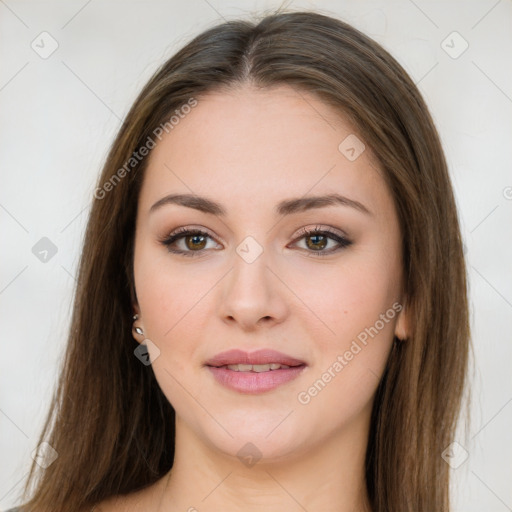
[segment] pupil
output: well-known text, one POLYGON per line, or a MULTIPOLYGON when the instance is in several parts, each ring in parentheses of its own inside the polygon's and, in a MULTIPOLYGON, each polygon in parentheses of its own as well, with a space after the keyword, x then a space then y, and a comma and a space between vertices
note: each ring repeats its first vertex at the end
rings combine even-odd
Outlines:
MULTIPOLYGON (((319 241, 322 245, 311 245, 308 241, 308 246, 316 250, 319 249, 323 249, 326 245, 326 237, 322 235, 311 235, 308 239, 308 240, 317 239, 322 239, 319 241)), ((315 242, 312 243, 315 244, 315 242)))
MULTIPOLYGON (((196 248, 202 249, 204 246, 204 241, 205 237, 202 235, 192 235, 188 237, 187 236, 187 241, 196 240, 196 241, 192 242, 192 248, 196 248), (202 239, 202 245, 200 247, 197 245, 197 239, 202 239)), ((199 242, 200 243, 201 245, 201 242, 199 242)))

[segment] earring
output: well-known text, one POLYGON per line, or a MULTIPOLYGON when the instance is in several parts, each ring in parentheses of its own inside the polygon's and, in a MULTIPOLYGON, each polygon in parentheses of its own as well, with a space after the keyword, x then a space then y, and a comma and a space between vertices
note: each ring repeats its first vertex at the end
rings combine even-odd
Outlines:
MULTIPOLYGON (((133 329, 138 335, 143 335, 143 331, 142 328, 138 327, 139 326, 134 326, 133 329)), ((140 315, 136 314, 133 316, 133 320, 135 321, 138 320, 139 316, 140 315)))

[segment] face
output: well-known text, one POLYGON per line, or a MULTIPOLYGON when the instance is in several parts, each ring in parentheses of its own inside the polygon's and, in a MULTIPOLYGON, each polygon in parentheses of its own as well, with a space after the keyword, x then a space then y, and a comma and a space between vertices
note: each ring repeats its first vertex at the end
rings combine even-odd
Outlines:
POLYGON ((233 92, 213 93, 197 98, 198 102, 152 150, 139 198, 135 240, 134 271, 139 325, 145 331, 136 341, 147 339, 154 373, 163 392, 176 411, 178 430, 186 431, 205 444, 233 457, 249 441, 266 457, 291 457, 367 423, 373 397, 389 353, 394 334, 405 338, 405 314, 400 293, 402 273, 400 230, 392 198, 370 149, 362 147, 349 123, 316 97, 284 86, 258 91, 247 86, 233 92), (168 196, 188 194, 207 199, 210 203, 175 201, 168 196), (242 351, 227 359, 214 357, 233 348, 242 351), (218 368, 222 365, 238 363, 258 365, 218 368), (260 365, 287 363, 290 368, 260 365), (331 195, 331 201, 310 199, 331 195))

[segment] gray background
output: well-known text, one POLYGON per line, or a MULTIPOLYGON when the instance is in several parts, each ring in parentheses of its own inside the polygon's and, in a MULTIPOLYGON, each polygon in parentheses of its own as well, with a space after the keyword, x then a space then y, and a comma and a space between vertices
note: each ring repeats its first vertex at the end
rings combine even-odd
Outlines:
MULTIPOLYGON (((0 363, 0 509, 8 508, 16 503, 57 377, 56 370, 64 349, 81 240, 96 180, 115 134, 136 95, 156 67, 193 36, 218 22, 277 7, 280 2, 207 0, 157 2, 97 0, 29 2, 17 0, 0 0, 0 220, 2 239, 0 278, 0 301, 2 352, 0 363), (34 255, 33 248, 44 236, 51 240, 58 252, 34 255), (59 46, 50 56, 51 44, 59 46)), ((472 422, 467 438, 461 428, 454 460, 466 460, 454 470, 454 512, 499 512, 512 510, 511 471, 512 378, 511 373, 512 253, 511 232, 512 208, 512 0, 450 1, 404 0, 347 1, 287 2, 290 9, 313 8, 348 21, 378 41, 397 58, 417 83, 431 109, 445 147, 459 208, 469 270, 475 371, 472 380, 472 422)))

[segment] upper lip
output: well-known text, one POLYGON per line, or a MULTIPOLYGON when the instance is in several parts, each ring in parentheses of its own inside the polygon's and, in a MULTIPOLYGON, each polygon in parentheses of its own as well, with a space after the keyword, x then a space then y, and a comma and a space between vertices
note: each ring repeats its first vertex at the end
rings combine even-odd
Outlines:
POLYGON ((295 366, 303 365, 307 364, 303 361, 277 351, 270 349, 263 349, 248 353, 242 350, 236 349, 232 349, 218 354, 206 361, 205 365, 217 367, 238 364, 246 364, 255 365, 275 363, 290 366, 295 366))

